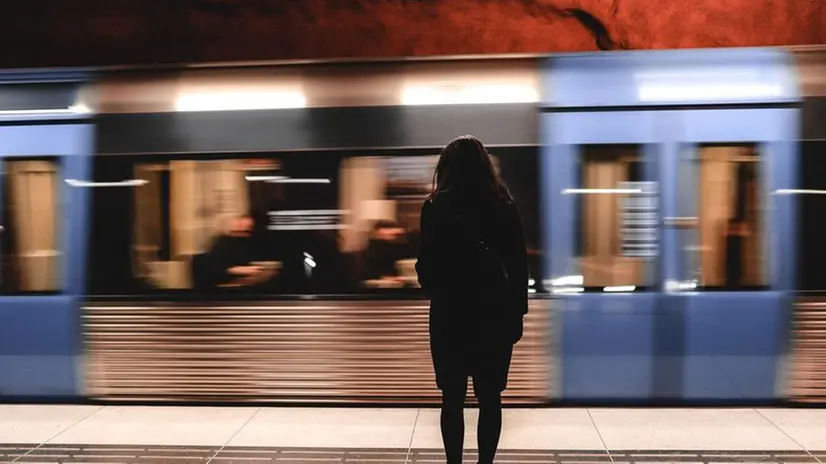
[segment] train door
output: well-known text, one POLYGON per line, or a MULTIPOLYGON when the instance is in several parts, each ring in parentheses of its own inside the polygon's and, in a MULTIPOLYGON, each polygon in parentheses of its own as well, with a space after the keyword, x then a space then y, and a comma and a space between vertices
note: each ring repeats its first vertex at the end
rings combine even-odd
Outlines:
POLYGON ((656 138, 656 121, 651 114, 619 111, 590 111, 544 115, 543 127, 553 140, 545 147, 547 198, 551 207, 554 227, 549 228, 551 256, 548 265, 551 277, 547 285, 557 297, 562 323, 562 393, 566 399, 638 399, 651 396, 652 363, 659 269, 659 193, 660 183, 658 163, 663 147, 656 138))
POLYGON ((796 80, 788 58, 779 50, 753 49, 620 53, 568 56, 549 59, 545 84, 547 100, 541 128, 546 142, 543 170, 545 197, 554 225, 545 224, 551 257, 546 262, 545 276, 559 300, 562 340, 562 391, 565 399, 661 401, 701 400, 744 401, 766 400, 777 397, 789 308, 788 293, 794 281, 793 235, 795 217, 790 197, 781 193, 793 187, 796 129, 796 80))
POLYGON ((783 329, 788 309, 788 293, 794 282, 793 239, 794 216, 789 197, 782 194, 792 186, 796 153, 794 145, 796 110, 779 107, 753 109, 702 109, 682 111, 674 156, 667 160, 664 169, 674 180, 669 186, 669 210, 666 221, 672 245, 669 251, 664 300, 672 311, 680 311, 683 339, 681 392, 683 398, 693 400, 769 400, 777 396, 778 363, 783 347, 783 329))
POLYGON ((81 358, 80 325, 77 297, 83 288, 85 205, 84 193, 67 182, 85 177, 87 153, 91 148, 91 125, 71 120, 44 124, 0 125, 0 262, 0 393, 0 397, 47 398, 72 398, 79 394, 77 368, 81 358))

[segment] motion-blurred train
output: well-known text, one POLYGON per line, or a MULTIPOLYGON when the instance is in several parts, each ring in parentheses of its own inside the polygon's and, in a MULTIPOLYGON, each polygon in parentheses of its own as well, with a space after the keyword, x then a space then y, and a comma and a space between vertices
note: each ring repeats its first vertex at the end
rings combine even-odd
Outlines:
POLYGON ((826 288, 826 49, 771 48, 627 52, 541 56, 491 56, 351 62, 300 62, 143 69, 73 69, 2 72, 0 82, 0 401, 94 400, 124 402, 429 403, 438 399, 431 372, 427 333, 428 303, 417 287, 415 269, 421 203, 429 191, 438 149, 457 135, 475 134, 487 144, 521 211, 529 247, 531 305, 523 341, 518 345, 506 398, 510 403, 745 403, 826 401, 826 301, 816 293, 826 288))

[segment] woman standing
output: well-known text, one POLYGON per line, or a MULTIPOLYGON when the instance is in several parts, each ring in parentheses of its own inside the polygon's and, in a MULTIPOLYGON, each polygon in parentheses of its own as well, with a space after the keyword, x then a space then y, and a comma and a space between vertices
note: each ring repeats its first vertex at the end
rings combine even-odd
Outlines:
POLYGON ((441 429, 448 464, 462 462, 464 431, 463 413, 468 377, 473 379, 474 393, 479 403, 478 446, 480 463, 492 463, 499 441, 502 417, 501 394, 506 387, 513 346, 522 336, 523 318, 527 311, 528 272, 527 257, 520 217, 511 196, 496 172, 487 150, 479 140, 471 136, 464 136, 456 139, 442 149, 434 175, 433 191, 423 205, 421 217, 421 249, 416 267, 421 286, 431 300, 430 317, 430 344, 437 385, 442 392, 441 429))

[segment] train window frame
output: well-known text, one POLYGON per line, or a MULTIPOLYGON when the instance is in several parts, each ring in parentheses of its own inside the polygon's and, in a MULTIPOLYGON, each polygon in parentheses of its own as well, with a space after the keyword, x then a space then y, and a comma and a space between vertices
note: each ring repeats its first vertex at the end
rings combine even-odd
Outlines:
POLYGON ((65 261, 66 257, 65 238, 65 230, 63 218, 67 200, 64 196, 66 192, 64 185, 65 180, 63 176, 65 171, 64 157, 56 155, 39 155, 37 156, 24 156, 0 157, 0 215, 0 224, 3 228, 0 234, 0 274, 0 280, 0 296, 44 296, 59 295, 65 293, 65 261), (32 290, 7 287, 5 277, 5 267, 10 265, 4 259, 9 251, 6 241, 14 239, 9 236, 17 231, 19 225, 9 226, 18 220, 8 220, 9 208, 7 197, 11 192, 12 187, 9 166, 18 163, 49 163, 54 170, 52 182, 53 194, 53 235, 50 239, 53 247, 45 250, 40 250, 40 253, 47 252, 43 257, 53 258, 53 263, 50 272, 53 276, 53 288, 37 289, 32 290))
POLYGON ((575 145, 574 186, 573 191, 565 190, 563 194, 574 193, 573 200, 574 221, 573 240, 570 260, 572 264, 570 274, 554 284, 557 293, 643 293, 656 291, 660 258, 660 243, 659 220, 661 213, 660 198, 657 191, 658 178, 650 178, 647 164, 649 161, 645 143, 586 143, 575 145), (589 283, 582 266, 586 216, 583 212, 585 196, 608 194, 619 194, 615 211, 622 217, 618 221, 617 243, 619 244, 617 252, 612 258, 623 257, 640 260, 642 280, 638 282, 619 283, 613 282, 607 285, 596 285, 589 283), (654 254, 649 256, 636 256, 628 255, 623 252, 623 229, 622 210, 628 199, 628 193, 621 192, 621 187, 607 188, 596 188, 586 185, 585 159, 590 156, 609 158, 616 157, 635 167, 630 167, 632 174, 635 170, 640 180, 631 180, 622 182, 637 182, 648 187, 634 193, 644 197, 653 198, 654 222, 650 226, 654 235, 653 242, 654 254), (633 151, 633 155, 615 155, 612 151, 633 151), (616 188, 617 192, 607 192, 616 188))
MULTIPOLYGON (((359 287, 340 292, 302 293, 291 291, 281 293, 272 291, 204 290, 191 286, 187 288, 138 288, 136 276, 127 284, 118 284, 118 290, 111 291, 96 285, 95 266, 99 251, 95 249, 96 233, 95 217, 100 214, 93 192, 90 206, 93 224, 90 233, 92 243, 88 251, 89 275, 86 294, 95 299, 120 298, 145 298, 162 297, 177 300, 252 300, 291 300, 311 298, 338 299, 424 299, 425 295, 419 287, 386 289, 359 287)), ((99 167, 111 163, 120 164, 123 171, 133 172, 138 165, 159 164, 168 164, 175 161, 281 160, 294 156, 333 156, 337 167, 337 181, 333 183, 335 204, 342 205, 343 166, 346 160, 373 157, 413 157, 438 156, 438 148, 404 148, 382 149, 370 149, 279 151, 263 151, 238 153, 176 154, 122 155, 93 155, 93 178, 96 182, 114 180, 102 178, 97 171, 99 167)), ((530 147, 516 146, 490 147, 491 153, 495 156, 502 151, 513 154, 534 157, 534 163, 539 164, 539 145, 530 147)), ((542 209, 539 194, 538 173, 535 182, 535 202, 537 213, 542 209)), ((539 253, 543 252, 541 242, 541 230, 534 233, 539 253)), ((535 283, 530 293, 541 293, 535 283)), ((340 255, 344 255, 340 243, 336 251, 340 255)), ((428 172, 428 188, 432 172, 428 172)), ((538 218, 534 218, 538 230, 539 226, 538 218)), ((129 227, 134 228, 134 218, 129 227)), ((523 211, 523 222, 527 213, 523 211)))
MULTIPOLYGON (((671 226, 678 228, 679 281, 671 284, 675 287, 707 292, 752 292, 767 291, 771 289, 770 274, 770 258, 768 238, 771 231, 765 215, 770 201, 767 186, 766 168, 768 159, 766 146, 758 141, 738 141, 734 142, 695 142, 682 144, 679 151, 677 181, 678 214, 681 220, 676 224, 671 226), (731 286, 724 282, 720 284, 705 284, 706 267, 702 264, 707 256, 687 257, 687 254, 707 251, 703 243, 703 194, 708 191, 703 182, 703 152, 708 149, 716 149, 745 150, 751 153, 745 157, 753 156, 753 160, 747 161, 756 167, 746 174, 752 177, 753 189, 750 193, 753 199, 755 218, 739 221, 753 223, 745 225, 745 236, 754 240, 755 248, 760 253, 751 259, 743 253, 742 260, 755 259, 762 263, 757 273, 760 283, 746 284, 731 286), (683 194, 684 189, 690 189, 691 194, 683 194)), ((747 199, 736 196, 731 200, 734 204, 730 209, 738 210, 742 199, 744 211, 749 208, 747 199)), ((727 250, 718 245, 713 256, 726 256, 727 250)), ((726 272, 727 265, 723 264, 722 269, 726 272)))

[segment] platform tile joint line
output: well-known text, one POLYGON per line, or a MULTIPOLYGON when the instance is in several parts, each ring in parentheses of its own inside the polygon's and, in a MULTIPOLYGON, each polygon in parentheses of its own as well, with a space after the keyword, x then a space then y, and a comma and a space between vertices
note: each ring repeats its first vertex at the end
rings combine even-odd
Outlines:
MULTIPOLYGON (((228 464, 233 463, 256 464, 271 463, 344 464, 435 464, 444 462, 444 455, 440 449, 349 449, 315 448, 228 447, 186 446, 73 445, 29 445, 1 444, 0 449, 0 463, 103 463, 148 464, 173 463, 177 464, 202 463, 228 464)), ((796 451, 634 451, 576 450, 501 450, 497 456, 497 462, 504 464, 532 464, 536 463, 571 464, 623 463, 636 464, 683 463, 701 463, 705 464, 724 463, 811 463, 826 462, 826 450, 814 452, 796 451)), ((465 462, 474 462, 478 456, 470 450, 465 457, 465 462)))

